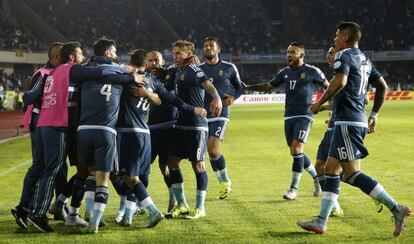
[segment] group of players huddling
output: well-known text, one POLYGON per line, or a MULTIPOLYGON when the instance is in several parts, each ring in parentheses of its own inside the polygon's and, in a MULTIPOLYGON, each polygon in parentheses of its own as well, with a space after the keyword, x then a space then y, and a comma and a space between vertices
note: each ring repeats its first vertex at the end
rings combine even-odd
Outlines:
POLYGON ((375 131, 378 115, 384 101, 387 88, 386 82, 357 46, 361 37, 361 27, 353 22, 340 22, 333 44, 327 54, 327 60, 334 73, 330 83, 317 67, 304 63, 305 49, 301 43, 293 42, 287 48, 287 67, 281 69, 270 82, 247 86, 241 81, 236 66, 219 58, 220 48, 219 40, 208 36, 203 43, 204 64, 193 53, 195 46, 191 41, 179 40, 172 44, 174 64, 166 68, 161 52, 138 49, 131 52, 129 64, 117 64, 116 41, 103 38, 94 43, 94 55, 86 63, 79 42, 53 43, 49 49, 49 62, 34 74, 30 88, 24 95, 24 102, 27 109, 22 123, 30 128, 33 162, 25 177, 20 202, 11 212, 20 228, 27 229, 29 223, 43 232, 53 232, 48 223, 47 212, 54 214, 55 219, 63 220, 67 226, 81 227, 83 233, 98 233, 98 228, 106 225, 103 215, 109 196, 108 185, 110 181, 120 197, 120 204, 115 223, 125 226, 131 226, 134 214, 146 212, 149 216, 145 228, 152 228, 165 218, 199 219, 207 216, 204 205, 208 181, 205 165, 205 156, 208 151, 212 168, 220 184, 218 199, 225 199, 231 191, 231 185, 221 147, 229 117, 229 106, 246 90, 266 91, 284 84, 286 94, 285 117, 285 136, 293 159, 291 188, 282 197, 287 200, 296 200, 303 168, 314 178, 314 197, 322 195, 321 209, 318 216, 309 221, 297 221, 298 225, 306 230, 321 234, 326 232, 328 216, 343 216, 343 211, 338 203, 339 187, 341 181, 359 188, 374 199, 379 207, 386 206, 391 212, 395 221, 394 236, 398 236, 404 228, 411 209, 396 202, 377 181, 360 171, 361 159, 367 156, 368 152, 363 143, 365 135, 375 131), (304 153, 305 144, 313 121, 313 115, 323 110, 332 110, 328 128, 319 147, 315 167, 304 153), (151 163, 158 157, 160 170, 170 194, 167 213, 161 214, 147 191, 151 163), (190 161, 196 177, 196 205, 191 211, 186 200, 180 163, 184 158, 190 161), (368 120, 365 114, 366 94, 368 83, 377 89, 372 110, 368 120), (327 90, 316 104, 312 102, 315 82, 327 90), (76 169, 76 173, 66 183, 67 171, 66 157, 76 169), (78 214, 83 197, 85 200, 85 219, 78 214), (54 190, 56 195, 55 201, 51 203, 54 190), (66 203, 70 197, 71 201, 67 210, 66 203))

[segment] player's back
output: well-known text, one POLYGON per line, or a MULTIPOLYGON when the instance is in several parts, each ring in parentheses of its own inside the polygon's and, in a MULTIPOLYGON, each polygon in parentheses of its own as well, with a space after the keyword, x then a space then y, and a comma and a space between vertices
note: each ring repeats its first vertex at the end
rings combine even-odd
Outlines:
POLYGON ((99 82, 92 81, 88 81, 83 83, 81 94, 81 108, 80 125, 96 125, 107 126, 113 128, 115 128, 117 122, 119 110, 120 100, 121 95, 123 90, 123 86, 119 84, 106 84, 99 82))
MULTIPOLYGON (((93 129, 92 127, 96 125, 96 128, 108 127, 114 129, 116 128, 118 118, 120 102, 123 90, 123 84, 116 84, 106 83, 103 76, 99 81, 93 80, 83 82, 81 92, 81 112, 79 125, 82 126, 78 129, 84 129, 87 127, 93 129)), ((115 65, 109 58, 98 56, 94 56, 88 66, 109 65, 115 65)))
POLYGON ((357 48, 350 48, 339 51, 335 56, 335 61, 334 65, 335 73, 343 73, 347 75, 347 82, 345 87, 334 97, 333 104, 333 108, 335 116, 335 121, 349 121, 366 123, 366 116, 364 112, 365 106, 365 97, 367 84, 372 71, 372 65, 370 60, 357 48))

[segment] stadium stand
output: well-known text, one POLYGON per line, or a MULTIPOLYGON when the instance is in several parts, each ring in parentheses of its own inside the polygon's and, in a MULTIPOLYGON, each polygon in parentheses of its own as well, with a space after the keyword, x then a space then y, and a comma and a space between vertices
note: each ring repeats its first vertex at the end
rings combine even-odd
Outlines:
POLYGON ((277 38, 272 33, 269 25, 264 18, 265 14, 260 3, 250 0, 233 0, 223 1, 215 0, 201 1, 179 0, 177 1, 155 1, 154 5, 166 20, 171 23, 181 36, 182 38, 194 41, 199 48, 203 44, 203 39, 207 36, 216 36, 220 38, 223 50, 234 54, 249 53, 263 53, 268 54, 272 52, 273 43, 278 43, 277 38), (203 16, 200 16, 200 12, 207 13, 203 16))
MULTIPOLYGON (((253 61, 245 63, 237 61, 242 55, 257 55, 282 54, 291 40, 289 34, 293 29, 279 27, 288 25, 289 20, 296 19, 296 24, 288 27, 295 28, 295 32, 303 33, 303 41, 307 49, 326 50, 332 41, 335 24, 342 20, 352 20, 361 24, 364 34, 361 45, 361 50, 383 51, 414 50, 414 5, 411 1, 395 0, 367 1, 325 1, 321 0, 307 1, 267 1, 280 4, 280 12, 269 8, 265 0, 260 1, 246 0, 204 0, 200 1, 182 0, 137 0, 133 1, 119 0, 65 0, 61 1, 39 0, 23 0, 29 7, 49 24, 69 40, 79 40, 89 52, 93 42, 102 35, 117 40, 119 54, 125 54, 132 48, 136 47, 161 50, 163 54, 171 59, 170 44, 172 39, 165 39, 154 34, 154 26, 157 26, 151 17, 158 14, 179 38, 193 40, 200 49, 205 36, 216 36, 221 40, 222 52, 227 53, 224 59, 230 59, 237 64, 241 75, 247 83, 256 83, 268 80, 285 64, 268 62, 264 64, 253 61), (143 16, 143 10, 147 11, 150 7, 154 9, 150 18, 143 16), (277 18, 278 28, 272 25, 277 18), (392 17, 386 10, 393 9, 392 17), (317 11, 319 18, 313 18, 317 11)), ((32 34, 38 34, 34 29, 30 31, 19 23, 19 18, 6 10, 7 4, 2 4, 0 8, 0 50, 7 50, 31 52, 31 51, 46 50, 48 43, 43 43, 32 34)), ((412 90, 414 85, 413 61, 375 61, 376 65, 389 83, 391 89, 412 90)), ((20 75, 0 72, 3 90, 24 89, 27 73, 20 75)), ((326 64, 316 63, 330 78, 331 74, 326 64)))
POLYGON ((14 25, 8 22, 4 15, 2 11, 0 11, 0 25, 1 29, 0 34, 0 50, 14 50, 31 51, 35 51, 45 49, 39 42, 37 38, 30 33, 27 29, 22 26, 18 25, 14 25))
POLYGON ((91 47, 94 41, 103 36, 115 39, 118 44, 118 49, 120 53, 125 53, 137 46, 144 48, 150 48, 154 47, 154 43, 149 40, 150 33, 148 27, 148 22, 141 20, 137 15, 137 7, 134 1, 119 1, 103 0, 99 1, 93 0, 68 0, 62 1, 34 0, 27 0, 26 3, 32 7, 40 16, 44 16, 45 20, 70 40, 78 40, 86 47, 91 47), (121 15, 118 13, 125 13, 121 15))
POLYGON ((341 20, 355 21, 360 24, 365 33, 360 45, 363 50, 405 50, 414 48, 413 42, 414 36, 414 18, 413 5, 412 1, 396 0, 372 1, 366 0, 358 1, 354 0, 348 1, 332 1, 316 0, 314 1, 291 1, 291 12, 297 18, 301 19, 300 23, 306 35, 310 40, 309 47, 316 48, 325 47, 332 42, 333 37, 330 33, 334 33, 335 27, 332 23, 337 23, 341 20), (390 14, 389 10, 392 10, 392 17, 390 14), (317 18, 314 17, 317 12, 317 18))

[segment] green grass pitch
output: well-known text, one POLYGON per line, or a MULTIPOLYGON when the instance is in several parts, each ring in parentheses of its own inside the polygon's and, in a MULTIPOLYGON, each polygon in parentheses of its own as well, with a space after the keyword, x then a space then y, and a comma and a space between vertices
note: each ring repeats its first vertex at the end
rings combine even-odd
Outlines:
MULTIPOLYGON (((23 179, 31 158, 29 142, 28 137, 0 144, 0 243, 137 243, 319 243, 323 242, 340 243, 348 242, 357 243, 387 243, 393 241, 404 243, 414 243, 414 217, 409 218, 407 228, 403 235, 397 238, 392 237, 394 225, 388 210, 378 213, 372 200, 358 189, 342 184, 339 200, 345 212, 345 218, 330 218, 327 234, 321 235, 311 234, 300 229, 296 224, 297 219, 308 219, 319 213, 320 198, 312 197, 312 179, 304 172, 297 200, 289 202, 282 199, 283 193, 287 190, 290 183, 292 161, 285 141, 283 129, 283 105, 237 105, 232 108, 231 120, 227 129, 223 146, 223 151, 233 184, 233 191, 227 199, 223 200, 216 199, 219 186, 208 161, 209 184, 206 202, 206 218, 198 220, 166 220, 153 229, 142 229, 147 217, 140 216, 135 217, 133 226, 128 228, 120 227, 113 223, 117 210, 119 198, 111 187, 110 201, 105 213, 105 218, 110 224, 96 235, 79 235, 78 230, 66 228, 62 222, 51 221, 51 225, 56 231, 50 234, 41 234, 32 227, 27 233, 20 232, 10 213, 10 209, 18 203, 23 179), (23 163, 27 163, 19 167, 15 166, 23 163)), ((380 116, 377 132, 367 136, 365 142, 371 154, 362 162, 363 170, 378 181, 400 202, 414 207, 414 153, 414 101, 391 101, 386 103, 380 116)), ((167 207, 168 194, 156 163, 152 168, 149 191, 158 207, 164 212, 167 207)), ((305 151, 313 161, 316 156, 316 151, 326 127, 324 122, 328 115, 323 112, 317 115, 305 151)), ((183 162, 182 166, 185 184, 185 192, 191 208, 195 205, 195 177, 188 162, 183 162)))

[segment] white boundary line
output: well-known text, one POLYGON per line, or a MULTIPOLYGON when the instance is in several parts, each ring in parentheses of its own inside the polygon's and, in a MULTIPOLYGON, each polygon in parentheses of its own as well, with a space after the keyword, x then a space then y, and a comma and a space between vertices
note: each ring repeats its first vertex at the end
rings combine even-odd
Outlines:
POLYGON ((28 160, 13 167, 12 167, 1 173, 0 172, 0 177, 4 176, 14 171, 15 170, 27 165, 31 163, 32 161, 32 159, 28 160))
POLYGON ((10 138, 2 140, 0 140, 0 144, 10 141, 24 137, 26 137, 30 135, 30 133, 28 133, 24 135, 17 136, 10 138))

